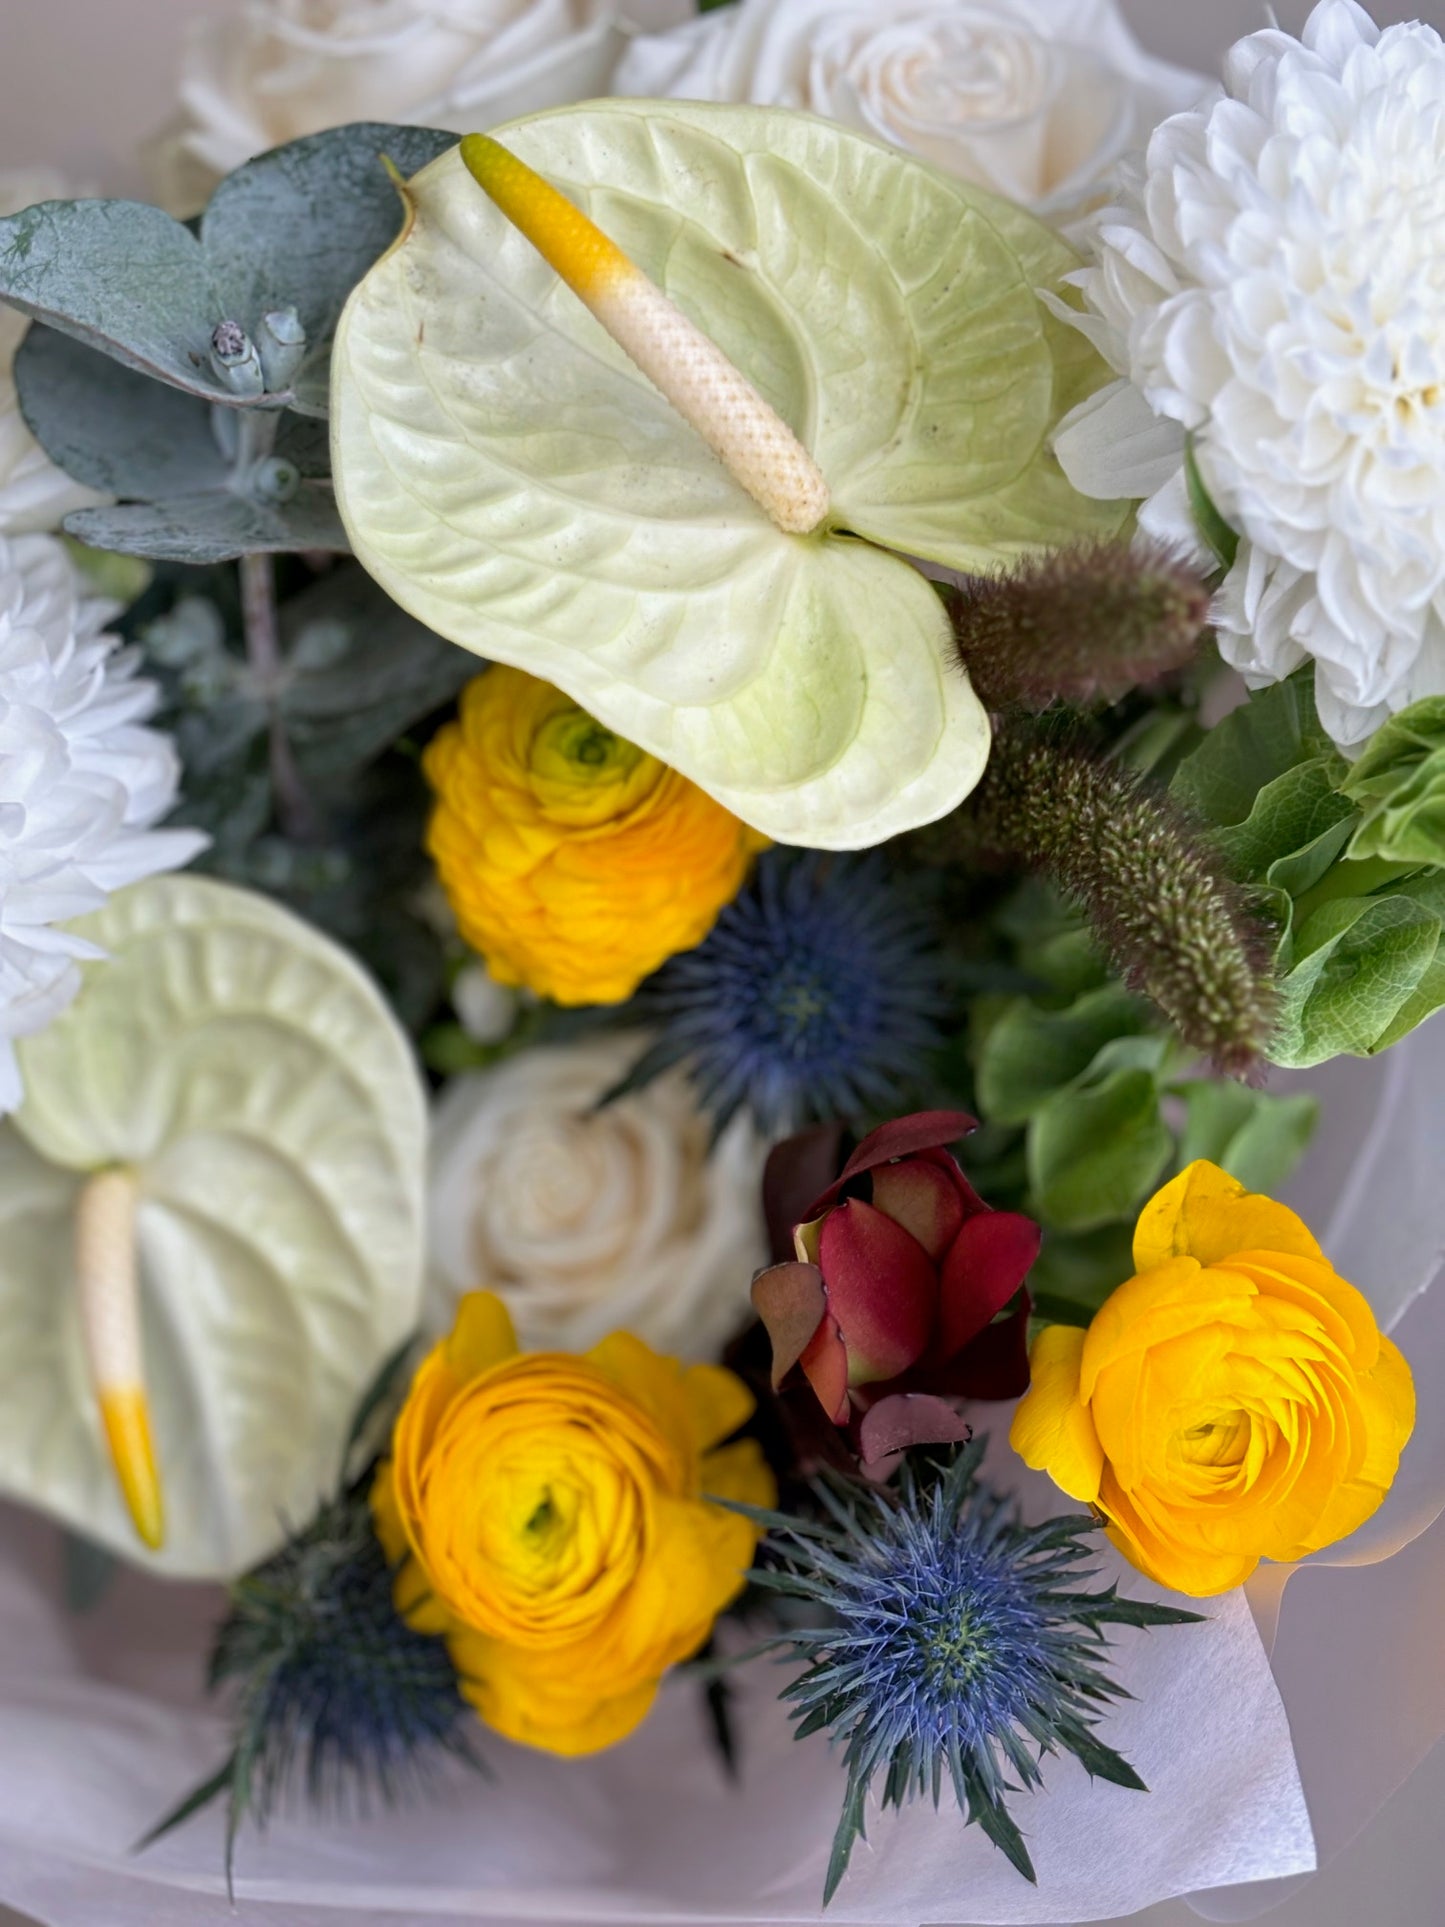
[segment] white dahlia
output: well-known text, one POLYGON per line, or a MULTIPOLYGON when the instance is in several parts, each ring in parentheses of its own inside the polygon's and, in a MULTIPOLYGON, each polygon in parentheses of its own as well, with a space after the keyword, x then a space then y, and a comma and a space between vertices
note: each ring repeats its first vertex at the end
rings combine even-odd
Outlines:
POLYGON ((186 863, 206 842, 197 832, 153 829, 176 801, 179 765, 169 738, 142 724, 159 699, 155 685, 136 676, 138 658, 101 630, 114 606, 82 597, 63 547, 46 536, 0 537, 0 1113, 14 1109, 23 1093, 12 1041, 41 1029, 73 999, 79 984, 77 960, 99 954, 64 928, 66 921, 102 907, 109 894, 139 879, 186 863))
POLYGON ((1313 658, 1321 720, 1342 748, 1355 748, 1390 714, 1422 696, 1445 693, 1445 42, 1421 23, 1379 29, 1353 0, 1321 0, 1298 39, 1274 28, 1247 36, 1228 55, 1224 93, 1160 125, 1142 162, 1125 170, 1118 201, 1091 222, 1096 264, 1077 276, 1092 311, 1081 323, 1125 379, 1095 396, 1061 426, 1057 452, 1075 485, 1095 496, 1151 496, 1140 515, 1145 528, 1176 537, 1192 532, 1183 460, 1188 435, 1211 499, 1242 539, 1217 605, 1224 653, 1254 686, 1274 681, 1313 658))

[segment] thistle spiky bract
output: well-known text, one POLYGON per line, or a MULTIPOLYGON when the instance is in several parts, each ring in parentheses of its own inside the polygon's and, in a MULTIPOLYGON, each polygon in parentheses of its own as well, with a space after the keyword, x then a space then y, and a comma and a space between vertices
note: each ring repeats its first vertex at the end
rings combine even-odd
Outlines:
POLYGON ((444 1641, 412 1630, 394 1609, 391 1572, 372 1528, 364 1481, 324 1506, 311 1526, 232 1588, 232 1608, 213 1649, 209 1683, 232 1688, 234 1752, 215 1776, 187 1798, 139 1844, 146 1846, 218 1796, 228 1800, 226 1868, 229 1891, 237 1831, 248 1815, 262 1825, 289 1784, 300 1781, 312 1806, 365 1811, 377 1798, 389 1805, 411 1787, 423 1787, 443 1757, 481 1766, 468 1732, 470 1716, 444 1641))
POLYGON ((784 1689, 799 1738, 824 1729, 841 1748, 848 1781, 825 1883, 825 1905, 843 1877, 855 1840, 864 1834, 866 1799, 880 1774, 885 1808, 930 1795, 937 1806, 946 1781, 970 1824, 975 1821, 1027 1879, 1035 1879, 1032 1862, 1005 1795, 1041 1786, 1043 1754, 1071 1752, 1091 1775, 1144 1791, 1135 1770, 1093 1731, 1109 1701, 1129 1696, 1106 1670, 1107 1626, 1163 1626, 1197 1621, 1199 1614, 1084 1588, 1092 1576, 1083 1539, 1096 1525, 1088 1515, 1068 1515, 1026 1527, 1011 1502, 977 1483, 982 1440, 965 1447, 948 1465, 905 1462, 894 1489, 829 1475, 815 1487, 824 1515, 818 1520, 766 1514, 775 1564, 751 1575, 757 1584, 824 1609, 826 1624, 780 1631, 771 1644, 804 1657, 806 1669, 784 1689))

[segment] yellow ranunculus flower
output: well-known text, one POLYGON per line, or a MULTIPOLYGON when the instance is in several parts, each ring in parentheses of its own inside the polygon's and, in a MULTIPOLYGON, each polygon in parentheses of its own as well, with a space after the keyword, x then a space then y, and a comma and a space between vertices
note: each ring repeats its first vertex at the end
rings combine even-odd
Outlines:
POLYGON ((1133 1243, 1137 1275, 1111 1293, 1086 1330, 1049 1326, 1032 1348, 1033 1384, 1016 1411, 1010 1441, 1026 1462, 1102 1515, 1110 1538, 1135 1566, 1167 1587, 1196 1596, 1219 1594, 1245 1581, 1261 1559, 1295 1561, 1351 1533, 1376 1510, 1391 1484, 1415 1418, 1411 1370, 1357 1289, 1338 1276, 1295 1214, 1202 1160, 1190 1165, 1143 1208, 1133 1243))
POLYGON ((559 690, 512 667, 493 667, 470 684, 461 698, 459 722, 443 728, 427 751, 424 769, 438 797, 427 840, 463 935, 484 956, 493 977, 565 1004, 620 1003, 668 957, 699 944, 740 887, 763 839, 678 772, 604 728, 559 690))
POLYGON ((739 1379, 717 1366, 681 1366, 627 1335, 612 1335, 584 1356, 519 1353, 509 1316, 495 1295, 475 1292, 462 1301, 453 1332, 422 1363, 394 1428, 391 1459, 381 1468, 371 1496, 377 1532, 396 1573, 396 1606, 415 1629, 445 1635, 466 1695, 486 1722, 508 1738, 567 1756, 599 1750, 626 1736, 648 1711, 663 1673, 705 1643, 718 1613, 741 1588, 759 1533, 744 1517, 709 1502, 705 1495, 767 1506, 775 1502, 774 1482, 754 1441, 718 1446, 751 1414, 753 1399, 739 1379))

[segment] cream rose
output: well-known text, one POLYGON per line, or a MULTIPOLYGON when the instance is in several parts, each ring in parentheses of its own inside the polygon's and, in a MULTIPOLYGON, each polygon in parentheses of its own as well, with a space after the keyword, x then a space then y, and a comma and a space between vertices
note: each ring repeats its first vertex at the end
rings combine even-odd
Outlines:
POLYGON ((1192 104, 1206 88, 1204 79, 1144 54, 1112 0, 743 0, 670 33, 640 36, 627 52, 614 82, 615 93, 782 105, 803 108, 899 145, 953 174, 1045 213, 1073 210, 1096 192, 1108 168, 1167 115, 1192 104))
POLYGON ((308 133, 359 119, 421 124, 463 132, 605 92, 630 24, 664 28, 692 14, 687 0, 431 0, 249 0, 221 18, 193 23, 184 46, 178 119, 153 144, 150 156, 158 190, 169 207, 186 212, 202 204, 217 179, 259 152, 308 133))
MULTIPOLYGON (((96 504, 106 499, 76 483, 48 458, 31 435, 21 413, 12 373, 13 361, 29 325, 27 318, 0 302, 0 537, 53 532, 72 510, 96 504)), ((66 197, 72 190, 53 170, 39 169, 0 170, 0 218, 42 201, 66 197)))
POLYGON ((613 1331, 626 1329, 655 1348, 693 1359, 713 1358, 750 1316, 749 1291, 754 1271, 768 1259, 760 1204, 764 1146, 744 1119, 727 1129, 709 1156, 709 1127, 681 1076, 672 1074, 599 1110, 595 1101, 624 1075, 643 1047, 636 1036, 607 1035, 567 1046, 530 1048, 490 1071, 455 1078, 440 1099, 434 1116, 429 1204, 430 1330, 448 1330, 463 1294, 488 1289, 505 1301, 525 1346, 583 1351, 613 1331))

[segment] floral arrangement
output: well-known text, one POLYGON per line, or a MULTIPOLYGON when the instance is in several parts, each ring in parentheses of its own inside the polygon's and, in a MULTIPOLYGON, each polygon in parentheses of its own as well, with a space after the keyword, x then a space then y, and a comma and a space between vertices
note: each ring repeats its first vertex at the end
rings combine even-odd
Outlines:
POLYGON ((1439 34, 1322 0, 1298 39, 1270 26, 1232 49, 1221 88, 1144 55, 1108 0, 740 0, 722 7, 262 0, 191 32, 175 119, 150 148, 158 203, 69 197, 54 179, 0 181, 0 1491, 58 1520, 101 1601, 117 1565, 230 1587, 210 1660, 232 1747, 150 1837, 224 1804, 226 1868, 287 1803, 423 1797, 438 1771, 506 1777, 519 1748, 572 1763, 647 1732, 661 1693, 698 1696, 698 1739, 747 1779, 749 1732, 732 1685, 763 1654, 797 1733, 836 1750, 839 1806, 819 1899, 832 1901, 878 1808, 952 1804, 1029 1881, 1049 1816, 1027 1797, 1073 1767, 1148 1799, 1111 1733, 1135 1628, 1181 1670, 1238 1587, 1352 1541, 1382 1507, 1437 1388, 1282 1193, 1322 1114, 1299 1071, 1399 1051, 1445 1001, 1445 362, 1439 34))

